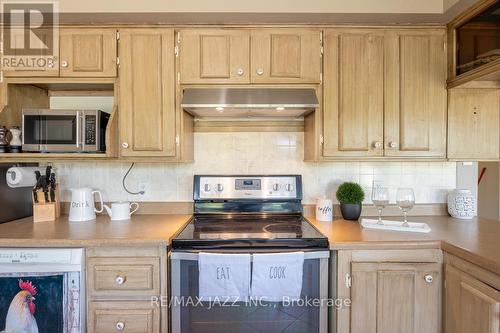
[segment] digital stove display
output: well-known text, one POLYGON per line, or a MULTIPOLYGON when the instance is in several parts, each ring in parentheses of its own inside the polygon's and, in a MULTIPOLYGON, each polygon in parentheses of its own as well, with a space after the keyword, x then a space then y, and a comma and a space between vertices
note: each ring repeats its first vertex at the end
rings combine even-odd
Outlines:
POLYGON ((235 190, 261 190, 261 180, 259 179, 236 179, 235 182, 235 190))

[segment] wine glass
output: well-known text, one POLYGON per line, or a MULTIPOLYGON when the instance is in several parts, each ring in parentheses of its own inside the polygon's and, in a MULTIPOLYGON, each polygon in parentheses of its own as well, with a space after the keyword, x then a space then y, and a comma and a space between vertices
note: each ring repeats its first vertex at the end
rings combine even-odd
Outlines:
POLYGON ((396 198, 396 202, 399 207, 403 212, 404 216, 403 226, 405 227, 409 227, 409 225, 407 219, 407 214, 413 207, 415 203, 415 199, 414 192, 412 188, 398 188, 396 198))
POLYGON ((388 188, 379 186, 374 186, 372 189, 372 201, 373 203, 376 207, 378 211, 378 220, 377 224, 381 225, 383 224, 381 214, 382 216, 382 209, 386 207, 389 203, 389 195, 388 188))

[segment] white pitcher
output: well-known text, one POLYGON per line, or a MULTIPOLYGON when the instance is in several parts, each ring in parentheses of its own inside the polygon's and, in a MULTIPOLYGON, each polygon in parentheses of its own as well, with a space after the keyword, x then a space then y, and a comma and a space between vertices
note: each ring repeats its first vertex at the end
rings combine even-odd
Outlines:
POLYGON ((102 195, 100 191, 94 191, 89 188, 74 188, 76 189, 71 189, 72 195, 69 217, 69 221, 87 221, 96 219, 96 213, 101 213, 103 210, 103 204, 102 195), (96 194, 98 194, 100 205, 100 210, 95 209, 94 196, 96 194))
POLYGON ((136 212, 139 208, 139 204, 135 202, 129 203, 131 202, 116 202, 111 204, 111 208, 105 204, 104 207, 106 210, 112 221, 129 220, 132 214, 136 212))

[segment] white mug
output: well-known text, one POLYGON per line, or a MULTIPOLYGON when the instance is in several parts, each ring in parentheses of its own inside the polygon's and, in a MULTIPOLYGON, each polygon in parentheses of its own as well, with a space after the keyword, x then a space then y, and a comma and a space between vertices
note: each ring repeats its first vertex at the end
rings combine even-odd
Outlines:
POLYGON ((318 200, 317 198, 316 211, 316 220, 321 221, 332 221, 333 217, 333 210, 332 199, 320 198, 318 200))
POLYGON ((139 208, 139 204, 135 202, 129 203, 131 202, 116 202, 111 204, 111 208, 105 204, 104 207, 106 210, 112 221, 129 220, 132 214, 136 212, 139 208))
POLYGON ((75 189, 71 189, 71 204, 69 216, 69 221, 87 221, 96 219, 96 213, 101 213, 103 210, 103 204, 102 195, 100 191, 94 191, 89 188, 77 188, 75 189), (95 209, 94 196, 96 194, 98 194, 101 207, 100 210, 95 209))

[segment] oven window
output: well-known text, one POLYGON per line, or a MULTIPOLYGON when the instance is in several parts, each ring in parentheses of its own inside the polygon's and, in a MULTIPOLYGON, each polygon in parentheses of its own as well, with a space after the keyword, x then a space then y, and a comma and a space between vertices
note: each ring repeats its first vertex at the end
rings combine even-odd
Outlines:
POLYGON ((64 306, 65 301, 64 274, 52 275, 42 275, 35 273, 31 274, 3 273, 0 276, 0 331, 13 332, 41 332, 62 333, 66 332, 64 328, 64 306), (27 318, 21 322, 20 318, 27 318), (23 289, 20 286, 20 280, 22 284, 23 289), (32 330, 36 326, 38 330, 32 330))
POLYGON ((52 115, 48 116, 40 116, 40 120, 43 126, 45 138, 43 143, 49 145, 64 145, 68 144, 71 145, 76 144, 76 134, 77 130, 76 123, 76 116, 70 115, 52 115))
MULTIPOLYGON (((179 320, 180 333, 196 333, 219 332, 244 333, 253 332, 279 333, 303 332, 314 333, 320 331, 320 307, 303 305, 285 305, 281 303, 274 303, 270 302, 258 304, 238 303, 234 304, 230 303, 225 305, 210 304, 211 309, 208 302, 204 302, 200 305, 195 305, 185 302, 172 320, 179 320)), ((179 294, 181 300, 190 297, 195 299, 198 294, 198 262, 193 260, 180 260, 180 272, 178 277, 180 285, 179 294)), ((320 259, 307 259, 304 263, 303 285, 301 299, 320 299, 320 259)))

